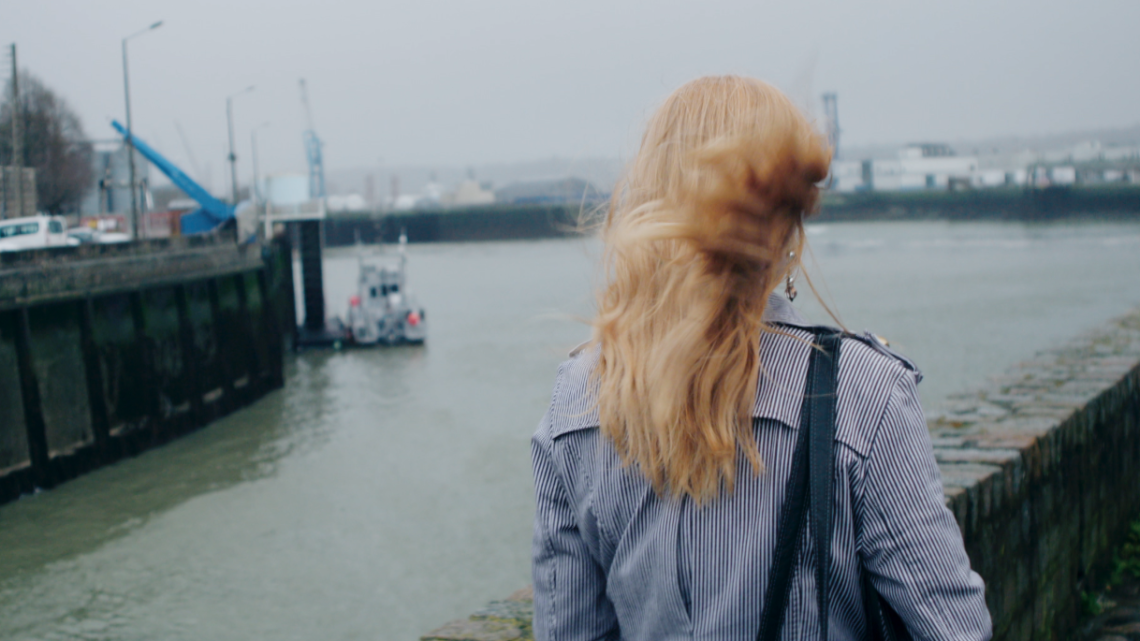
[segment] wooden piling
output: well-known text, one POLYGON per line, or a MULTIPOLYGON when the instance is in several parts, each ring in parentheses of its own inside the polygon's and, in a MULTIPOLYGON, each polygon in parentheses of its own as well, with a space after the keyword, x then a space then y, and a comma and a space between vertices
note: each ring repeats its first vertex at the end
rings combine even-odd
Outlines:
POLYGON ((104 390, 104 381, 94 336, 94 313, 92 298, 86 298, 80 302, 80 329, 81 343, 88 394, 88 403, 91 416, 91 423, 95 444, 99 458, 106 459, 109 455, 109 419, 104 390))
POLYGON ((50 468, 46 429, 39 387, 33 363, 31 348, 31 336, 28 312, 27 307, 17 311, 15 339, 20 376, 25 423, 33 481, 37 487, 48 488, 54 486, 54 479, 50 468))

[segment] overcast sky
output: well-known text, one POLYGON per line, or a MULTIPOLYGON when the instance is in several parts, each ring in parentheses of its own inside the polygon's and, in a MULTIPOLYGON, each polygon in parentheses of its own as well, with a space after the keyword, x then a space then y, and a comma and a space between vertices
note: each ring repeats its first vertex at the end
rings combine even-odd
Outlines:
POLYGON ((629 156, 648 113, 673 87, 702 74, 742 73, 770 80, 819 115, 819 93, 837 91, 844 144, 863 144, 1065 132, 1077 129, 1136 125, 1140 120, 1140 3, 1134 0, 1006 2, 979 0, 927 3, 885 0, 772 2, 704 0, 697 2, 582 0, 575 2, 436 0, 385 2, 355 0, 179 0, 0 0, 0 44, 17 43, 19 62, 64 97, 80 115, 90 138, 111 137, 110 118, 124 118, 120 39, 161 19, 163 27, 129 41, 134 130, 190 172, 194 171, 176 125, 183 127, 199 168, 209 166, 215 190, 226 186, 226 97, 252 84, 256 91, 233 100, 241 179, 250 176, 250 128, 269 122, 258 134, 263 172, 300 171, 305 167, 301 136, 305 125, 297 79, 307 79, 316 129, 325 142, 325 166, 331 169, 388 165, 466 165, 550 157, 629 156))

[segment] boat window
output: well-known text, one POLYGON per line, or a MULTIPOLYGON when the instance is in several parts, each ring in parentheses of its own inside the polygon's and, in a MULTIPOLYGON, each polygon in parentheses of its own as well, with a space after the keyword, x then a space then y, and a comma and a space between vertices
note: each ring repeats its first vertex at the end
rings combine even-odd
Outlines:
POLYGON ((388 291, 387 287, 385 285, 381 285, 381 294, 385 296, 387 295, 388 291))
POLYGON ((393 284, 389 287, 389 291, 392 293, 396 293, 400 290, 398 284, 393 284))
POLYGON ((22 235, 36 234, 39 230, 39 223, 24 223, 26 224, 11 225, 0 227, 0 238, 5 238, 22 235))
POLYGON ((54 220, 49 222, 49 233, 60 233, 64 232, 62 223, 54 220))
POLYGON ((371 287, 373 288, 370 288, 370 296, 373 298, 377 297, 377 290, 375 287, 371 287))

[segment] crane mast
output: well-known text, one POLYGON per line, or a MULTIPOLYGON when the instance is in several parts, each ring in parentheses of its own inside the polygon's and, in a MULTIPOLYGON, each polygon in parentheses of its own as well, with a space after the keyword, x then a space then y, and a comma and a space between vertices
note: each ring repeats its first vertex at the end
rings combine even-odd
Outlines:
POLYGON ((306 83, 303 78, 299 80, 301 99, 305 111, 307 127, 303 134, 303 138, 309 170, 309 189, 311 198, 318 199, 324 198, 326 194, 321 142, 315 131, 308 96, 306 83))

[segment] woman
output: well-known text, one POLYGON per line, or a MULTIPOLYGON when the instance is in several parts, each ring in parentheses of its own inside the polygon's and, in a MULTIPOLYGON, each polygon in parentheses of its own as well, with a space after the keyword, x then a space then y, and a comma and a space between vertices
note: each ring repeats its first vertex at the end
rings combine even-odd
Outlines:
MULTIPOLYGON (((826 144, 784 94, 761 81, 731 76, 699 78, 676 91, 653 116, 624 183, 614 196, 604 229, 607 282, 599 294, 593 341, 560 367, 551 405, 532 440, 536 493, 534 549, 535 635, 539 640, 606 639, 644 640, 756 638, 797 431, 812 335, 795 309, 775 292, 790 281, 803 245, 803 216, 813 210, 831 159, 826 144)), ((832 638, 857 639, 867 634, 860 583, 863 571, 916 639, 984 639, 991 634, 982 581, 970 568, 956 523, 946 507, 916 389, 918 370, 871 339, 851 337, 841 340, 835 425, 829 623, 832 638)), ((795 561, 781 638, 816 639, 820 630, 812 545, 807 537, 795 561)))

